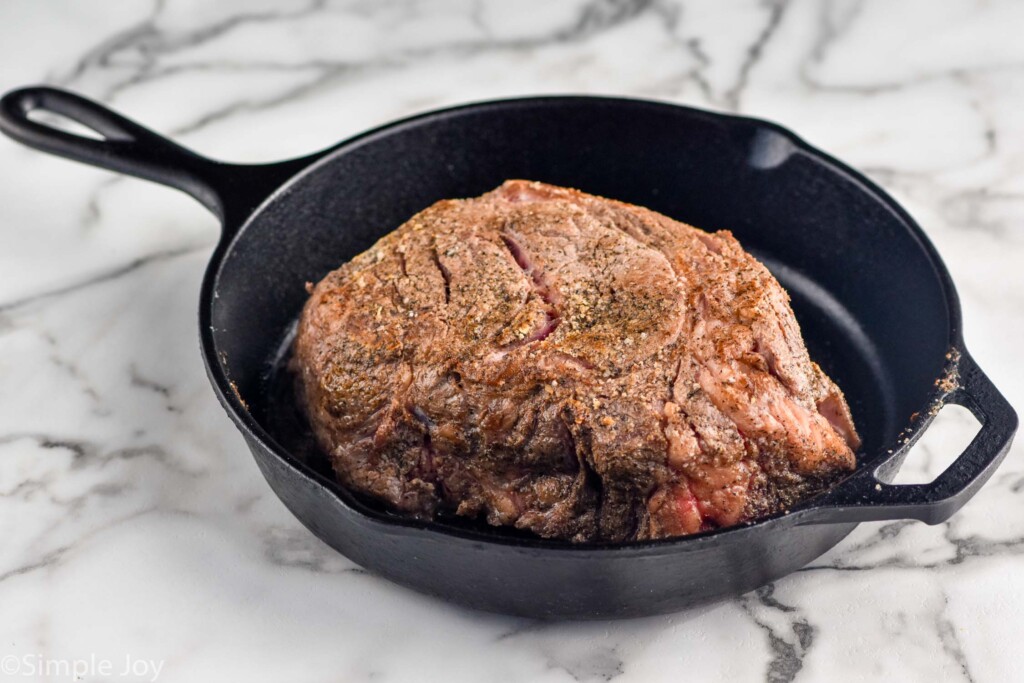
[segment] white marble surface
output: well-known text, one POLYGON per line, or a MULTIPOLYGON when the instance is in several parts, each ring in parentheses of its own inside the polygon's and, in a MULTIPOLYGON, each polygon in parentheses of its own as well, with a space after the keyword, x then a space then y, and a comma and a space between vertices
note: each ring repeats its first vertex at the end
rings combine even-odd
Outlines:
MULTIPOLYGON (((669 616, 623 622, 547 624, 463 611, 368 576, 311 536, 272 495, 208 386, 196 347, 195 308, 200 274, 217 234, 214 219, 185 195, 38 154, 4 140, 0 144, 0 646, 12 680, 72 680, 52 662, 87 662, 86 680, 148 680, 181 681, 709 681, 1009 681, 1024 669, 1024 464, 1019 444, 990 483, 951 522, 935 527, 914 523, 867 524, 809 568, 739 599, 669 616), (127 658, 140 675, 121 677, 127 658)), ((773 118, 871 175, 909 207, 942 252, 963 296, 968 346, 1014 404, 1024 407, 1024 369, 1018 358, 1024 324, 1024 2, 1005 1, 697 2, 618 0, 551 2, 177 0, 101 2, 6 0, 0 5, 0 89, 42 81, 69 87, 101 100, 209 155, 235 161, 266 161, 303 153, 397 116, 466 100, 535 93, 594 92, 655 98, 773 118)), ((936 473, 971 435, 972 419, 949 409, 907 463, 907 477, 936 473)))

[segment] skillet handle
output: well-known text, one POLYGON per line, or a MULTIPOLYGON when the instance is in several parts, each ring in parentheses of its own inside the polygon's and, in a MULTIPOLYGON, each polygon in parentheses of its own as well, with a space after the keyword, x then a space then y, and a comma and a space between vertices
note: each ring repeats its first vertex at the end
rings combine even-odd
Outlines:
POLYGON ((67 91, 37 85, 12 91, 0 98, 0 130, 8 136, 30 147, 102 168, 153 181, 182 190, 196 199, 221 219, 227 232, 236 227, 275 189, 312 159, 308 158, 263 165, 242 165, 222 163, 205 158, 110 110, 96 102, 67 91), (29 114, 35 111, 57 114, 87 127, 99 135, 101 139, 77 135, 30 118, 29 114))
POLYGON ((903 455, 913 444, 908 442, 874 468, 857 473, 813 502, 808 509, 797 513, 800 517, 799 524, 858 522, 904 519, 916 519, 933 525, 945 521, 961 508, 989 478, 1007 453, 1018 425, 1018 418, 1014 410, 968 354, 963 351, 958 362, 959 384, 943 398, 943 403, 951 402, 968 408, 981 423, 981 428, 972 441, 955 461, 933 481, 927 484, 893 485, 880 480, 877 475, 903 455))

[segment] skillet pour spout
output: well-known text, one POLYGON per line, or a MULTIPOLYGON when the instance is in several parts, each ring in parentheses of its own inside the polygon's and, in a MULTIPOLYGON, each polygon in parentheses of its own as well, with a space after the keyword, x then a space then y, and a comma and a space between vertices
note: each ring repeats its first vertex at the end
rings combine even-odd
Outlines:
POLYGON ((223 231, 205 274, 199 302, 200 345, 210 382, 274 492, 314 534, 355 562, 397 583, 470 607, 537 618, 611 618, 669 612, 748 591, 790 573, 821 555, 864 521, 915 519, 934 525, 947 519, 979 491, 1007 453, 1018 424, 1016 413, 963 347, 959 301, 949 274, 923 231, 897 203, 870 180, 773 123, 657 102, 603 97, 536 97, 470 104, 393 122, 306 157, 265 165, 227 164, 206 159, 85 98, 54 88, 32 87, 8 92, 0 101, 0 129, 11 138, 42 151, 175 187, 193 196, 221 220, 223 231), (709 229, 727 228, 772 271, 789 293, 811 354, 845 391, 863 440, 856 471, 835 487, 789 511, 732 528, 649 542, 572 545, 483 528, 400 518, 351 495, 326 470, 286 447, 269 419, 268 374, 306 298, 304 287, 363 250, 414 213, 440 199, 478 195, 509 178, 529 178, 627 201, 709 229), (945 403, 964 405, 979 419, 981 430, 948 469, 929 484, 890 484, 911 447, 945 403), (101 139, 79 136, 40 121, 32 112, 54 113, 93 129, 101 139))

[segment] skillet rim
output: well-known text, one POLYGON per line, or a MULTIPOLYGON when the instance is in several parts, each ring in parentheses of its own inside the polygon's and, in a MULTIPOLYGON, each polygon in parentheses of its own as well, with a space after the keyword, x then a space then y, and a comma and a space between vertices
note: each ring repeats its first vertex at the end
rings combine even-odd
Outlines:
POLYGON ((618 542, 575 543, 557 539, 519 537, 461 527, 436 521, 411 518, 370 508, 339 483, 311 469, 282 447, 246 408, 217 352, 213 336, 212 313, 217 297, 217 286, 227 258, 250 226, 272 204, 302 182, 304 178, 343 154, 402 130, 465 114, 521 107, 543 108, 570 105, 649 108, 678 115, 717 120, 730 126, 747 126, 779 134, 794 146, 794 153, 801 153, 846 180, 890 211, 911 235, 928 260, 941 287, 948 318, 948 349, 966 355, 962 335, 962 313, 958 293, 942 258, 922 228, 898 202, 865 175, 808 142, 782 125, 755 117, 714 111, 653 99, 579 94, 526 96, 477 101, 431 110, 394 120, 347 138, 314 154, 282 163, 289 164, 305 159, 309 162, 287 177, 235 225, 230 225, 231 216, 224 216, 223 232, 205 268, 200 290, 199 318, 200 346, 209 379, 223 407, 247 440, 251 439, 287 465, 292 471, 331 494, 342 506, 370 522, 397 531, 418 532, 495 545, 578 553, 618 551, 663 551, 680 546, 700 546, 727 533, 735 534, 784 523, 799 524, 803 515, 820 507, 815 502, 866 469, 874 471, 902 448, 911 446, 935 418, 927 408, 941 402, 946 392, 933 386, 916 420, 909 420, 891 441, 883 444, 866 460, 858 459, 857 467, 831 487, 799 503, 795 507, 732 526, 676 537, 618 542))

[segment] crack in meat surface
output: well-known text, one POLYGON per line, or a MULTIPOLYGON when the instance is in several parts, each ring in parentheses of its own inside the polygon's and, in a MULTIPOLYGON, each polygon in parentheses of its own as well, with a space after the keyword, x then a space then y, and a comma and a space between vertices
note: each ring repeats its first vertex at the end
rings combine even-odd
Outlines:
POLYGON ((293 361, 301 400, 316 436, 344 485, 379 498, 395 510, 427 518, 445 510, 572 541, 645 539, 683 535, 726 526, 785 509, 853 469, 859 440, 843 394, 808 356, 784 289, 727 231, 707 233, 643 208, 541 183, 510 181, 479 198, 438 202, 323 279, 313 290, 300 321, 293 361))
POLYGON ((432 254, 434 262, 443 279, 444 285, 444 300, 445 304, 450 303, 451 294, 450 290, 451 282, 451 275, 447 268, 442 261, 435 245, 432 249, 432 254))
POLYGON ((500 236, 514 260, 531 282, 535 293, 546 306, 544 318, 539 327, 532 332, 523 340, 524 342, 541 341, 545 339, 556 330, 560 322, 560 317, 556 303, 559 299, 558 293, 551 288, 550 284, 542 271, 515 237, 503 232, 500 236))

